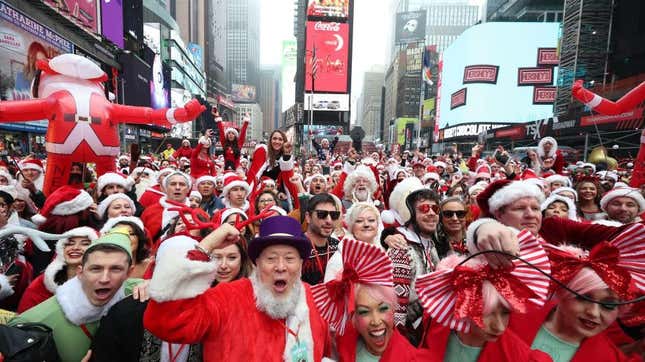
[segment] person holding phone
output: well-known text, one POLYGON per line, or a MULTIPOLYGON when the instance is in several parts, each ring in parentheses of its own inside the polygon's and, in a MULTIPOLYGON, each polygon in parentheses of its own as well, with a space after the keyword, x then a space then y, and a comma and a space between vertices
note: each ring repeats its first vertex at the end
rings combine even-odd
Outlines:
POLYGON ((239 134, 237 129, 229 126, 225 127, 219 114, 217 108, 213 108, 212 112, 219 131, 219 139, 223 149, 225 163, 224 166, 225 170, 229 171, 230 170, 235 171, 240 165, 241 149, 243 148, 246 136, 247 128, 250 122, 249 114, 246 114, 243 118, 243 124, 239 134))
POLYGON ((205 175, 213 176, 217 175, 214 162, 209 153, 209 150, 212 143, 212 137, 214 136, 214 132, 212 129, 208 129, 203 136, 201 136, 196 147, 193 150, 190 162, 190 175, 195 179, 205 175))

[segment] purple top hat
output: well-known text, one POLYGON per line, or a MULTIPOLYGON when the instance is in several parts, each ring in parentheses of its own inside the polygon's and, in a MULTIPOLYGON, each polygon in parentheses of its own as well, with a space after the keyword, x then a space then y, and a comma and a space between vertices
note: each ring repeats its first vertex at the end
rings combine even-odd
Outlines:
POLYGON ((310 256, 312 246, 310 241, 302 232, 300 223, 292 217, 286 216, 275 216, 265 219, 260 225, 259 236, 253 239, 250 243, 248 249, 248 254, 251 260, 255 263, 257 258, 266 247, 274 245, 287 245, 296 248, 300 255, 304 260, 310 256))

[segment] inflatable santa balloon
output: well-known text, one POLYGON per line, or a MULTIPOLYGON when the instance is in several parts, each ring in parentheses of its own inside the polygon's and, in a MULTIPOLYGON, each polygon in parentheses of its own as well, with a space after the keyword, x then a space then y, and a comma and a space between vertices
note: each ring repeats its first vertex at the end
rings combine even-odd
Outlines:
POLYGON ((99 175, 109 171, 115 171, 115 160, 119 153, 118 123, 151 124, 168 127, 180 122, 187 122, 196 118, 205 108, 196 100, 189 101, 183 108, 156 109, 115 104, 106 99, 103 84, 107 77, 100 67, 88 59, 74 54, 63 54, 48 60, 39 60, 37 64, 38 71, 32 86, 33 99, 24 101, 10 101, 0 102, 0 122, 15 122, 48 119, 49 124, 46 136, 46 148, 48 155, 43 191, 47 195, 57 188, 68 183, 70 169, 73 162, 94 162, 99 175))
MULTIPOLYGON (((577 80, 572 87, 572 95, 594 111, 604 115, 617 115, 631 110, 635 108, 645 100, 645 82, 643 82, 615 102, 606 99, 584 88, 582 80, 577 80)), ((643 131, 640 141, 640 149, 634 164, 634 168, 630 182, 630 186, 635 187, 639 187, 645 183, 645 131, 643 131)))

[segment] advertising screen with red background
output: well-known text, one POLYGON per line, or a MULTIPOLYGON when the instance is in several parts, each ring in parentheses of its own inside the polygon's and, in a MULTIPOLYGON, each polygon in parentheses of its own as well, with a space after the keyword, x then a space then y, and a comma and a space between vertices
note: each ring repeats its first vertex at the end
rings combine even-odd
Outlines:
POLYGON ((316 51, 316 77, 314 81, 315 92, 331 92, 342 93, 347 92, 348 72, 349 25, 344 23, 313 21, 307 22, 306 64, 305 91, 312 91, 312 78, 311 80, 313 50, 315 45, 316 51))

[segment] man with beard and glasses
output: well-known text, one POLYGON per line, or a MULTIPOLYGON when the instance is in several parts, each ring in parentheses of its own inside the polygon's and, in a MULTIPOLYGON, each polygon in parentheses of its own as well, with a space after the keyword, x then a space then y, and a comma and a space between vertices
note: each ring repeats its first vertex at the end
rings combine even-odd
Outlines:
POLYGON ((204 361, 320 361, 329 354, 329 337, 327 325, 315 307, 310 287, 300 280, 303 262, 310 254, 311 244, 300 230, 300 225, 296 220, 286 216, 274 216, 260 223, 260 235, 249 243, 248 255, 257 267, 251 277, 211 287, 218 266, 216 261, 211 260, 211 251, 235 244, 239 237, 239 231, 229 224, 222 225, 199 242, 185 236, 177 236, 166 240, 157 252, 156 267, 148 289, 151 298, 144 316, 144 327, 164 341, 175 343, 202 343, 204 361))
POLYGON ((308 225, 305 234, 309 240, 312 247, 310 255, 305 259, 303 267, 302 280, 312 285, 323 282, 324 276, 328 261, 338 248, 339 240, 331 236, 339 221, 341 213, 338 209, 337 205, 333 196, 326 193, 322 193, 312 197, 308 203, 308 208, 305 214, 305 219, 308 225))
POLYGON ((394 267, 394 282, 398 300, 398 305, 395 311, 395 325, 410 341, 413 345, 417 346, 421 340, 423 328, 421 321, 423 312, 415 291, 416 277, 434 271, 435 267, 439 261, 439 256, 436 246, 436 230, 439 220, 439 196, 433 191, 424 187, 418 179, 410 178, 414 181, 408 181, 398 184, 397 188, 405 188, 408 194, 405 200, 405 207, 399 202, 393 204, 390 198, 391 207, 396 209, 403 225, 395 228, 387 228, 381 233, 381 241, 389 247, 388 255, 392 260, 394 267))

